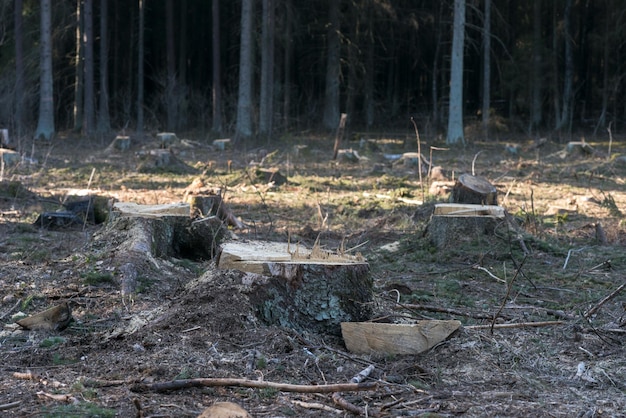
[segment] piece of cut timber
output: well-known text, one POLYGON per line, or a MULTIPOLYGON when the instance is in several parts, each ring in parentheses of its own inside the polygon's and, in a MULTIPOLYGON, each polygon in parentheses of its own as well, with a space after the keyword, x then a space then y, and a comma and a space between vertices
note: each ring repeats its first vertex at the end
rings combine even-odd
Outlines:
POLYGON ((131 142, 131 138, 128 136, 116 136, 112 143, 113 147, 118 150, 121 151, 126 151, 130 148, 131 142))
POLYGON ((223 151, 229 148, 230 148, 231 141, 228 137, 223 139, 215 139, 213 142, 213 147, 218 150, 223 151))
POLYGON ((334 254, 317 248, 309 249, 293 244, 256 241, 230 242, 222 244, 218 264, 219 269, 234 269, 247 272, 259 278, 255 290, 250 295, 251 302, 257 307, 260 317, 268 323, 305 330, 339 335, 341 321, 361 321, 370 319, 372 313, 373 281, 369 274, 369 264, 361 257, 334 254))
POLYGON ((478 204, 487 205, 497 205, 497 189, 488 181, 486 179, 468 174, 462 174, 457 180, 453 188, 451 196, 451 202, 456 203, 478 204))
POLYGON ((567 143, 566 147, 566 151, 568 155, 592 155, 596 154, 596 150, 592 146, 587 143, 583 141, 573 141, 567 143))
POLYGON ((370 354, 374 353, 389 354, 418 354, 428 350, 446 339, 462 325, 459 320, 426 320, 411 324, 397 324, 362 322, 341 322, 342 335, 347 349, 351 352, 357 354, 370 354))
POLYGON ((171 132, 163 132, 157 134, 157 138, 162 148, 166 148, 172 145, 178 139, 176 134, 171 132))
POLYGON ((428 226, 428 233, 432 242, 439 248, 443 248, 457 245, 462 242, 475 241, 479 241, 486 237, 490 240, 493 235, 496 227, 504 222, 505 218, 505 211, 501 206, 485 205, 461 204, 438 204, 436 205, 428 226))
POLYGON ((30 316, 16 321, 18 325, 29 330, 63 330, 68 326, 72 319, 72 315, 69 303, 65 302, 30 316))

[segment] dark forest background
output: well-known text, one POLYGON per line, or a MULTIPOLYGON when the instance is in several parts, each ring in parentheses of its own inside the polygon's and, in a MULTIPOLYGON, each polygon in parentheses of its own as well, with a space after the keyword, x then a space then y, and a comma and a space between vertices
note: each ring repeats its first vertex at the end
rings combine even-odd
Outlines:
MULTIPOLYGON (((52 51, 55 131, 73 130, 89 135, 123 131, 203 131, 214 137, 236 133, 240 82, 242 3, 251 6, 252 44, 252 102, 248 110, 253 118, 253 136, 268 136, 303 130, 334 130, 342 112, 348 113, 351 130, 364 131, 407 129, 411 116, 427 131, 436 135, 446 128, 454 8, 453 1, 407 0, 54 0, 52 4, 52 51), (328 118, 328 74, 335 41, 339 40, 338 106, 328 118), (260 119, 269 102, 261 99, 262 85, 270 86, 269 126, 259 130, 260 119), (92 59, 93 94, 85 88, 85 59, 92 59), (109 114, 103 125, 84 124, 85 109, 97 119, 104 111, 109 114), (140 16, 143 12, 143 80, 138 79, 141 37, 140 16), (270 80, 261 73, 269 58, 270 80), (143 83, 143 99, 138 103, 138 86, 143 83), (142 126, 138 126, 139 106, 144 113, 142 126), (86 42, 85 33, 91 33, 92 42, 86 42)), ((463 96, 465 124, 478 123, 483 117, 483 101, 488 93, 489 117, 484 128, 505 129, 534 136, 557 132, 562 137, 580 131, 605 132, 611 122, 613 132, 622 131, 626 120, 626 3, 619 0, 530 0, 524 1, 490 0, 490 26, 485 26, 485 0, 466 0, 463 96), (489 72, 485 72, 484 42, 490 38, 489 72), (485 73, 490 89, 485 90, 485 73)), ((34 135, 39 110, 41 0, 3 0, 0 7, 0 124, 23 137, 34 135), (16 50, 16 34, 22 50, 16 50)))

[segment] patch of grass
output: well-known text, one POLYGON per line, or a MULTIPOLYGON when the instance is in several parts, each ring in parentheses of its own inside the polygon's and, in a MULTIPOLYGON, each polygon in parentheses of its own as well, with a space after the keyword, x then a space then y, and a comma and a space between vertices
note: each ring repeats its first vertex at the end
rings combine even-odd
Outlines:
POLYGON ((186 367, 184 367, 174 378, 174 380, 181 380, 193 378, 193 374, 192 370, 186 367))
POLYGON ((99 406, 95 404, 87 402, 81 402, 77 404, 55 406, 49 409, 45 408, 42 412, 42 416, 46 418, 111 418, 115 417, 117 413, 116 410, 99 406))
POLYGON ((103 272, 93 271, 91 272, 85 273, 81 275, 83 279, 83 283, 86 285, 90 285, 95 286, 107 284, 114 284, 114 279, 112 274, 108 272, 103 272))
POLYGON ((257 369, 265 369, 267 366, 267 360, 266 358, 262 356, 263 357, 258 358, 256 364, 257 369))
POLYGON ((40 342, 39 347, 44 348, 49 348, 54 346, 60 344, 64 343, 66 340, 65 338, 58 336, 52 336, 54 337, 49 337, 45 339, 40 342))
POLYGON ((263 388, 259 390, 259 394, 260 398, 265 399, 272 399, 276 397, 279 391, 275 388, 271 388, 269 387, 267 388, 263 388))
POLYGON ((138 276, 137 281, 136 293, 142 293, 147 291, 151 288, 154 283, 154 280, 146 276, 138 276))
POLYGON ((52 361, 53 365, 65 365, 72 364, 76 363, 76 360, 64 358, 60 356, 60 354, 56 353, 53 356, 52 361))
POLYGON ((26 310, 34 299, 34 295, 30 294, 32 295, 29 295, 22 301, 21 306, 21 310, 26 310))

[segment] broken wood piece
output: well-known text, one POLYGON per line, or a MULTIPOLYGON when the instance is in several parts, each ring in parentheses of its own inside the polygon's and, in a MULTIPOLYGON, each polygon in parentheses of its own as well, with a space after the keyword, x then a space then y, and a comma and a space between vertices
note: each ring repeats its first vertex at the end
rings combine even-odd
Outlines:
POLYGON ((173 153, 171 149, 154 149, 136 153, 139 159, 139 163, 136 170, 141 173, 154 173, 165 172, 179 174, 189 174, 196 173, 198 170, 188 165, 182 161, 173 153))
POLYGON ((344 135, 347 118, 347 113, 341 113, 338 127, 335 138, 333 153, 333 160, 336 160, 339 152, 339 147, 344 135))
POLYGON ((142 205, 132 202, 117 202, 113 204, 113 209, 115 216, 135 217, 152 218, 158 218, 168 216, 183 216, 190 217, 190 205, 187 203, 179 203, 155 205, 142 205))
POLYGON ((584 141, 572 141, 567 143, 566 148, 566 153, 569 155, 594 155, 598 152, 590 145, 584 141))
POLYGON ((497 205, 497 189, 486 179, 465 173, 458 178, 453 188, 451 196, 451 202, 454 203, 477 204, 484 205, 497 205))
POLYGON ((197 418, 253 418, 247 411, 237 404, 230 402, 216 402, 211 406, 205 409, 197 418))
POLYGON ((411 324, 396 324, 365 322, 341 322, 342 335, 347 348, 351 353, 360 354, 382 353, 387 354, 418 354, 428 350, 446 339, 461 326, 461 322, 457 320, 426 320, 411 324))
POLYGON ((459 242, 466 242, 492 236, 497 226, 505 221, 505 211, 501 206, 487 205, 461 204, 438 204, 436 205, 428 226, 428 234, 432 242, 439 248, 443 248, 453 245, 458 245, 459 242))
POLYGON ((362 158, 359 154, 357 150, 349 149, 339 149, 337 154, 337 158, 335 158, 341 161, 349 162, 351 163, 355 163, 359 162, 362 158))
POLYGON ((246 228, 246 225, 234 215, 228 206, 224 202, 220 195, 192 195, 187 198, 189 203, 191 215, 193 218, 202 217, 207 217, 216 216, 230 226, 240 229, 246 228))
POLYGON ((16 321, 16 323, 25 329, 32 330, 51 330, 60 331, 67 328, 72 319, 72 314, 69 304, 66 302, 50 308, 44 311, 16 321))
POLYGON ((369 264, 360 256, 352 256, 328 252, 316 247, 310 250, 300 245, 257 241, 229 242, 222 244, 217 265, 219 269, 233 269, 250 273, 250 280, 254 282, 253 290, 248 294, 252 305, 257 307, 259 315, 265 322, 293 328, 324 333, 339 334, 341 321, 361 321, 370 319, 372 308, 371 304, 373 297, 373 281, 369 273, 369 264))

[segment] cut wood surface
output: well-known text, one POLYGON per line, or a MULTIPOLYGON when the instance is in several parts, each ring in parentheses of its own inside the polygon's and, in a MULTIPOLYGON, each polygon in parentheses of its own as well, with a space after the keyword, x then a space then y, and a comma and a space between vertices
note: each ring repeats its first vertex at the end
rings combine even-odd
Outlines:
POLYGON ((479 204, 488 205, 497 205, 497 189, 486 179, 468 174, 462 174, 457 180, 452 191, 452 202, 455 203, 479 204))
POLYGON ((68 326, 72 319, 72 313, 69 304, 65 302, 33 315, 16 321, 18 325, 29 330, 63 330, 68 326))
POLYGON ((183 216, 190 217, 190 205, 186 203, 163 204, 159 205, 142 205, 131 202, 116 202, 113 206, 113 210, 125 216, 131 217, 134 216, 149 218, 156 218, 166 216, 183 216))
POLYGON ((351 353, 360 354, 382 353, 387 354, 418 354, 428 350, 446 339, 461 326, 461 322, 457 320, 427 320, 412 324, 396 324, 365 322, 341 322, 342 335, 347 348, 351 353))
POLYGON ((445 204, 436 204, 433 215, 460 216, 491 216, 500 218, 504 218, 504 208, 500 206, 488 205, 466 204, 451 203, 445 204))

